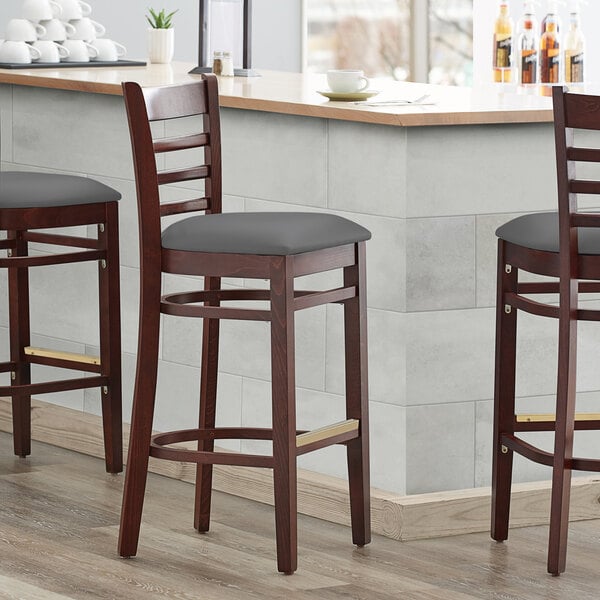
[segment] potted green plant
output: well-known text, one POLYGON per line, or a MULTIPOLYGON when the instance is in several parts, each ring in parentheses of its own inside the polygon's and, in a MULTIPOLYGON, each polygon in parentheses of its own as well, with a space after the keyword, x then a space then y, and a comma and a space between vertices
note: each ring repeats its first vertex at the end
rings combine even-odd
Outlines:
POLYGON ((172 62, 174 51, 174 29, 172 25, 173 16, 178 12, 177 10, 167 13, 164 8, 159 11, 149 7, 149 14, 145 15, 147 20, 150 25, 148 36, 149 59, 151 63, 163 64, 172 62))

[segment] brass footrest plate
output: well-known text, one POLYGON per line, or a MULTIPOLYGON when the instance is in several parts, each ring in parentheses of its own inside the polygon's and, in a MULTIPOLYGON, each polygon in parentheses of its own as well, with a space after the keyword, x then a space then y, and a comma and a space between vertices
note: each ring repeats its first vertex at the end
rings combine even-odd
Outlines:
POLYGON ((24 348, 24 354, 31 356, 35 356, 65 360, 87 364, 99 365, 101 364, 100 357, 83 354, 60 351, 49 349, 29 346, 24 348))
POLYGON ((359 425, 359 421, 356 419, 349 419, 347 420, 333 424, 297 435, 296 440, 296 446, 301 447, 345 433, 358 431, 359 425))
MULTIPOLYGON (((552 413, 547 414, 524 414, 516 415, 516 421, 520 423, 547 422, 552 422, 556 421, 556 416, 552 413)), ((578 413, 574 416, 576 421, 593 421, 600 420, 600 413, 578 413)))

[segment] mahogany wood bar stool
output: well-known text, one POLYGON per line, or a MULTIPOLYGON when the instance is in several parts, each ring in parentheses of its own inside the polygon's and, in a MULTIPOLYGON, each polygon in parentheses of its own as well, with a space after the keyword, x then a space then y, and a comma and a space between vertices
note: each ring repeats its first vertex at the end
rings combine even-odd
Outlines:
POLYGON ((119 247, 118 243, 118 201, 121 196, 117 191, 99 182, 85 177, 34 172, 1 172, 0 177, 0 229, 6 232, 6 239, 0 241, 0 248, 7 250, 7 257, 0 259, 0 267, 8 269, 9 329, 10 361, 0 363, 0 372, 10 373, 10 385, 0 386, 0 396, 12 397, 14 449, 16 455, 23 457, 31 453, 31 395, 97 387, 101 388, 106 466, 107 471, 113 473, 121 472, 123 467, 122 449, 119 247), (99 313, 100 357, 32 347, 30 341, 30 307, 29 268, 84 262, 97 262, 99 277, 99 313), (31 364, 37 364, 83 372, 90 375, 68 379, 31 383, 31 364), (98 225, 97 239, 47 231, 50 229, 98 225), (42 253, 29 256, 29 242, 43 244, 42 253), (75 249, 71 251, 57 251, 57 246, 75 249))
POLYGON ((221 144, 217 79, 211 74, 192 84, 142 89, 135 83, 123 84, 134 154, 140 231, 141 281, 140 324, 134 402, 119 543, 119 554, 126 557, 136 555, 149 457, 197 463, 196 497, 194 527, 202 533, 209 529, 213 464, 273 468, 278 570, 290 574, 297 569, 297 501, 296 462, 299 455, 334 444, 347 445, 353 542, 360 546, 370 542, 367 361, 365 277, 365 243, 371 233, 353 222, 333 215, 310 213, 221 213, 221 144), (294 318, 296 311, 332 302, 343 303, 345 319, 346 420, 311 432, 297 431, 295 415, 294 318), (219 319, 253 319, 271 324, 272 428, 215 428, 218 360, 219 319), (152 435, 161 313, 203 319, 199 428, 152 435), (294 278, 335 269, 343 269, 343 287, 318 292, 294 291, 294 278), (160 205, 159 185, 188 180, 205 180, 203 197, 160 205), (214 451, 214 439, 251 439, 272 440, 272 455, 257 455, 214 451), (197 132, 174 138, 153 139, 149 123, 196 115, 197 132), (162 272, 204 277, 204 290, 161 295, 162 272), (192 167, 157 172, 156 154, 194 148, 198 163, 192 167), (270 281, 269 290, 220 289, 221 277, 260 278, 270 281), (270 304, 264 309, 223 306, 221 302, 260 299, 270 304), (161 216, 197 212, 207 213, 185 218, 161 231, 161 216), (177 449, 168 445, 186 441, 198 441, 198 450, 177 449))
POLYGON ((548 562, 548 571, 556 576, 565 570, 571 478, 572 470, 600 471, 600 459, 573 457, 574 430, 600 430, 600 415, 575 413, 577 326, 579 320, 600 321, 600 311, 578 307, 579 294, 600 291, 600 214, 578 212, 578 194, 600 194, 600 181, 576 178, 577 163, 600 163, 600 142, 596 148, 575 146, 577 130, 600 130, 600 96, 580 95, 555 87, 553 91, 555 137, 558 186, 558 212, 530 214, 518 217, 498 228, 498 267, 494 436, 492 488, 492 537, 500 542, 508 538, 508 529, 513 453, 517 452, 528 459, 552 467, 552 483, 548 562), (517 310, 558 319, 558 371, 555 415, 516 415, 515 405, 517 310), (546 452, 523 440, 518 434, 533 431, 554 431, 554 452, 546 452), (546 282, 519 282, 519 270, 555 278, 546 282), (558 293, 559 305, 532 300, 529 295, 558 293))

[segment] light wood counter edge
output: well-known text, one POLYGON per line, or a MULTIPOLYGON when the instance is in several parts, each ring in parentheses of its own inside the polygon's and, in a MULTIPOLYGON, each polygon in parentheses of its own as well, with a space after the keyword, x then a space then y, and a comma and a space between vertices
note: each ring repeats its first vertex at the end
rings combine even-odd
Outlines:
MULTIPOLYGON (((477 111, 436 110, 430 111, 428 107, 407 107, 391 112, 355 107, 346 107, 341 103, 325 102, 321 104, 250 98, 222 94, 220 100, 221 107, 347 121, 370 124, 402 127, 466 125, 542 123, 552 122, 552 111, 526 109, 522 110, 516 109, 477 111)), ((43 71, 0 69, 0 84, 9 84, 50 89, 121 96, 122 90, 120 83, 84 80, 75 78, 50 76, 44 76, 43 71)), ((131 67, 126 70, 131 73, 131 80, 137 80, 136 71, 145 70, 147 67, 131 67)), ((176 82, 193 81, 197 76, 190 75, 176 82)))
POLYGON ((453 125, 504 124, 539 123, 553 122, 552 112, 545 111, 519 110, 503 110, 484 112, 451 111, 430 113, 425 111, 418 113, 387 113, 370 110, 343 107, 330 104, 326 106, 241 98, 223 95, 220 101, 222 107, 322 118, 401 127, 453 125))
POLYGON ((93 81, 85 81, 70 79, 64 79, 46 76, 37 73, 33 76, 29 73, 21 73, 17 70, 4 69, 0 69, 0 84, 8 84, 68 91, 76 91, 90 93, 96 93, 112 95, 122 95, 121 85, 113 83, 104 83, 93 81))
MULTIPOLYGON (((457 535, 474 532, 489 531, 490 511, 490 487, 406 496, 402 496, 371 487, 372 525, 373 533, 401 541, 457 535)), ((100 458, 104 455, 102 437, 102 422, 99 416, 34 400, 32 404, 32 436, 35 440, 100 458)), ((338 478, 300 469, 298 475, 298 508, 300 513, 343 525, 350 524, 347 482, 338 478)), ((273 504, 272 470, 222 466, 215 466, 213 489, 267 504, 273 504)), ((514 484, 511 508, 511 527, 522 527, 547 523, 550 498, 550 482, 514 484)), ((600 482, 597 477, 575 477, 572 488, 570 520, 600 519, 600 482)), ((196 465, 150 459, 150 472, 193 483, 196 465)), ((0 431, 12 432, 12 425, 10 399, 0 397, 0 431)), ((125 453, 128 445, 129 427, 125 424, 123 439, 125 453)), ((29 460, 35 465, 35 456, 29 460)))

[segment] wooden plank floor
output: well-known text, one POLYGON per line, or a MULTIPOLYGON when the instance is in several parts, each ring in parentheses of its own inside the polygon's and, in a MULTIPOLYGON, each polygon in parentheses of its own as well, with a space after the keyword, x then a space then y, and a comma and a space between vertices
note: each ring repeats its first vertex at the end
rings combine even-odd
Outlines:
POLYGON ((193 489, 189 484, 157 476, 150 476, 139 555, 134 559, 118 559, 116 548, 122 477, 106 475, 100 460, 37 443, 32 457, 22 460, 12 456, 11 437, 0 433, 0 598, 15 600, 116 599, 148 599, 217 600, 242 599, 335 600, 348 599, 381 600, 588 600, 600 598, 600 520, 572 524, 567 574, 555 579, 545 573, 547 527, 535 527, 512 531, 509 543, 496 544, 485 533, 403 543, 377 536, 365 549, 353 548, 348 528, 307 517, 299 519, 299 571, 291 577, 276 573, 273 515, 271 507, 223 494, 215 494, 213 525, 210 534, 200 535, 191 528, 193 489))

